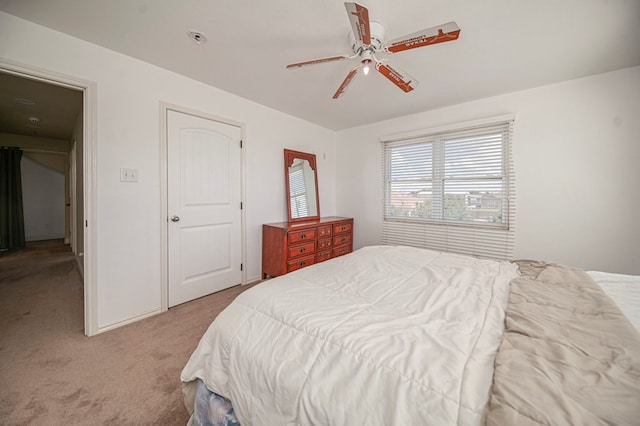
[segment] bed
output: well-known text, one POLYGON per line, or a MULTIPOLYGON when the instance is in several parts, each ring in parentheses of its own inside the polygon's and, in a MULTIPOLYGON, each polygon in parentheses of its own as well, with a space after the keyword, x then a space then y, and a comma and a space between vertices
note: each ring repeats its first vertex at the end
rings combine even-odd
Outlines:
POLYGON ((262 283, 243 293, 219 315, 206 332, 181 374, 187 409, 192 413, 190 424, 270 425, 283 424, 365 424, 369 425, 422 424, 448 425, 565 424, 635 424, 640 416, 640 333, 587 273, 574 268, 534 261, 501 262, 408 247, 373 246, 262 283))

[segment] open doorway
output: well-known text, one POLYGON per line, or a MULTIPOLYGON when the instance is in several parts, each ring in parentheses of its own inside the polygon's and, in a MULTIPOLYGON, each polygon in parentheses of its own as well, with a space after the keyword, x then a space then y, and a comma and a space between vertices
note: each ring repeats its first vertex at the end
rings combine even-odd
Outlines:
MULTIPOLYGON (((0 140, 0 146, 18 148, 22 153, 21 166, 25 239, 28 246, 41 247, 43 243, 63 246, 74 255, 81 275, 85 277, 86 265, 86 236, 87 228, 85 176, 86 88, 42 76, 0 67, 0 140)), ((84 307, 84 332, 89 335, 94 334, 91 329, 91 317, 87 312, 87 301, 92 300, 87 294, 87 280, 84 280, 84 307)))

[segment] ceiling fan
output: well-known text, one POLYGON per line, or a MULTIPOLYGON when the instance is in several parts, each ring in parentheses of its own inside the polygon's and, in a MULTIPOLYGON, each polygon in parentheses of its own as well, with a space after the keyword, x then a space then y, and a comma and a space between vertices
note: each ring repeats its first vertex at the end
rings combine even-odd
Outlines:
POLYGON ((419 84, 416 80, 407 74, 391 66, 387 60, 379 60, 374 54, 381 52, 388 54, 396 53, 411 49, 455 40, 459 37, 460 29, 455 22, 451 22, 419 31, 388 41, 384 41, 385 30, 382 24, 369 20, 369 13, 366 7, 354 2, 344 2, 352 28, 349 38, 353 53, 352 55, 342 55, 323 58, 290 64, 285 67, 291 69, 323 63, 356 58, 360 58, 360 63, 348 73, 346 77, 333 96, 333 100, 339 98, 345 91, 361 68, 366 76, 373 65, 377 71, 406 93, 411 91, 419 84))

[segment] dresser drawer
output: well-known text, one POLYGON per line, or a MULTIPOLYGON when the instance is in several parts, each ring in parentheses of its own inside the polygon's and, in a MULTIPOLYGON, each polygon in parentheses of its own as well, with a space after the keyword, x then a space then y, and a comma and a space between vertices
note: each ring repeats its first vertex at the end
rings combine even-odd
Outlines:
POLYGON ((316 260, 316 262, 321 262, 329 259, 332 257, 332 253, 331 250, 325 250, 327 251, 322 251, 317 253, 316 260))
POLYGON ((333 243, 334 247, 340 246, 341 245, 350 244, 352 238, 351 234, 346 234, 342 235, 338 235, 333 238, 333 243))
POLYGON ((288 252, 288 257, 291 258, 307 255, 315 253, 315 242, 311 241, 304 244, 294 246, 290 246, 288 252))
POLYGON ((332 232, 332 228, 329 224, 329 226, 321 226, 317 228, 318 230, 318 239, 323 238, 327 238, 331 236, 332 232))
POLYGON ((332 257, 336 257, 344 255, 351 252, 351 246, 343 246, 341 247, 333 248, 332 257))
POLYGON ((317 251, 321 251, 324 249, 330 249, 332 245, 332 240, 330 239, 323 239, 318 241, 317 251))
POLYGON ((288 233, 288 238, 289 244, 293 244, 310 240, 315 240, 316 236, 316 227, 311 229, 291 232, 288 233))
POLYGON ((287 271, 289 272, 297 270, 313 264, 315 263, 315 256, 307 256, 309 257, 305 257, 294 260, 291 260, 287 262, 287 271))
POLYGON ((344 223, 342 224, 338 224, 333 226, 333 231, 334 235, 337 234, 341 233, 350 232, 352 229, 352 224, 350 223, 344 223))

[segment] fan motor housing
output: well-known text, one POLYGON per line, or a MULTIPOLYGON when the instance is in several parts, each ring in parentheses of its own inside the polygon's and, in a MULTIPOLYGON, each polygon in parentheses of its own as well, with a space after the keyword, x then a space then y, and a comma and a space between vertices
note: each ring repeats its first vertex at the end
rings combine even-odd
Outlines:
POLYGON ((360 41, 356 39, 352 31, 349 34, 349 38, 350 44, 352 49, 355 54, 360 54, 363 50, 367 50, 375 52, 380 50, 384 40, 385 33, 385 29, 383 25, 378 22, 374 21, 370 21, 370 34, 371 42, 370 47, 363 45, 360 41))

